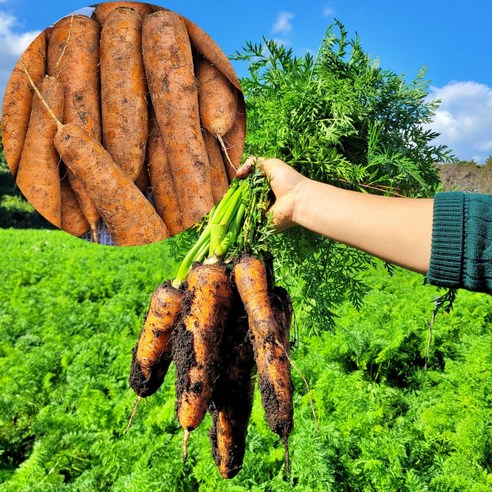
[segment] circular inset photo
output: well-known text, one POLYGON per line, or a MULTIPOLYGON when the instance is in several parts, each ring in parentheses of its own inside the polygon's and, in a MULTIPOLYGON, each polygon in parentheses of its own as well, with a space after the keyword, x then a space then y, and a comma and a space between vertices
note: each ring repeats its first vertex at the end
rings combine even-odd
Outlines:
POLYGON ((75 236, 102 244, 121 245, 142 245, 172 237, 200 221, 224 195, 240 163, 246 136, 246 119, 244 99, 238 78, 227 56, 207 33, 193 22, 177 13, 155 5, 137 2, 106 2, 69 14, 44 30, 30 45, 17 62, 6 88, 2 108, 2 134, 6 160, 20 190, 37 211, 57 227, 75 236))

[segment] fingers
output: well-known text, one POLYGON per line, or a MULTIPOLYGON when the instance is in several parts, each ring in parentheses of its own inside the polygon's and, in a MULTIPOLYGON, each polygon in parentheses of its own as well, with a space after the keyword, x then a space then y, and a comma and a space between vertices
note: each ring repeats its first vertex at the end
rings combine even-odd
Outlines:
POLYGON ((247 158, 243 165, 241 165, 237 171, 236 176, 237 178, 242 179, 246 178, 252 171, 252 169, 256 166, 267 176, 269 176, 274 167, 279 164, 286 164, 279 159, 273 158, 267 158, 251 156, 252 157, 247 158))

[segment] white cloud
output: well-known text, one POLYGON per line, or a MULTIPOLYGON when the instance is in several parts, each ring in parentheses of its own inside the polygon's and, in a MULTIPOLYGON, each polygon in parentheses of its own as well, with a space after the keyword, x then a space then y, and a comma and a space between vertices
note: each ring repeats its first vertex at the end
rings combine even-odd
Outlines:
MULTIPOLYGON (((16 63, 25 50, 34 39, 41 31, 35 31, 19 32, 14 29, 19 26, 16 18, 4 12, 0 11, 0 97, 2 102, 6 85, 8 81, 16 63)), ((0 109, 1 112, 1 104, 0 109)))
POLYGON ((39 33, 41 31, 19 32, 15 32, 14 29, 17 24, 16 18, 4 12, 0 12, 0 54, 18 58, 24 51, 32 41, 39 33))
POLYGON ((273 33, 281 34, 284 36, 288 35, 292 29, 292 24, 291 22, 295 14, 285 11, 279 13, 275 22, 272 28, 273 33))
POLYGON ((324 7, 322 11, 322 15, 326 17, 333 17, 335 14, 335 9, 331 6, 328 5, 324 7))
POLYGON ((492 154, 492 87, 472 81, 452 82, 442 87, 430 87, 429 99, 440 99, 441 103, 432 123, 428 127, 440 134, 434 143, 447 145, 460 160, 474 160, 479 163, 483 163, 488 156, 492 154))

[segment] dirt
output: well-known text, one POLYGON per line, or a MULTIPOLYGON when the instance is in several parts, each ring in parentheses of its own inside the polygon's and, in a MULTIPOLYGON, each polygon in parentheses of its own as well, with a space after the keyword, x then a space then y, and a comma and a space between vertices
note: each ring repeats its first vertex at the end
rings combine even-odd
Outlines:
POLYGON ((247 429, 251 413, 253 398, 254 383, 252 378, 254 369, 254 359, 252 346, 247 335, 248 329, 246 314, 238 295, 236 294, 228 323, 225 329, 221 350, 219 375, 216 381, 209 409, 213 421, 209 436, 211 441, 213 457, 222 475, 226 478, 232 478, 238 474, 241 469, 245 451, 247 429), (226 457, 221 455, 218 445, 218 438, 223 442, 231 441, 227 449, 226 457), (219 423, 219 414, 222 414, 222 427, 219 423))

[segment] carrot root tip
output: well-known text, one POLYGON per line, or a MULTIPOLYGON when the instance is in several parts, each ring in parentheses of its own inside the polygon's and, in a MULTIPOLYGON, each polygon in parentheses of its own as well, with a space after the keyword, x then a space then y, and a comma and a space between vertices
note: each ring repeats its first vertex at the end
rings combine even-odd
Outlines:
POLYGON ((183 445, 183 451, 182 458, 184 464, 187 460, 188 456, 188 443, 190 435, 190 431, 187 429, 186 428, 184 432, 183 445))

